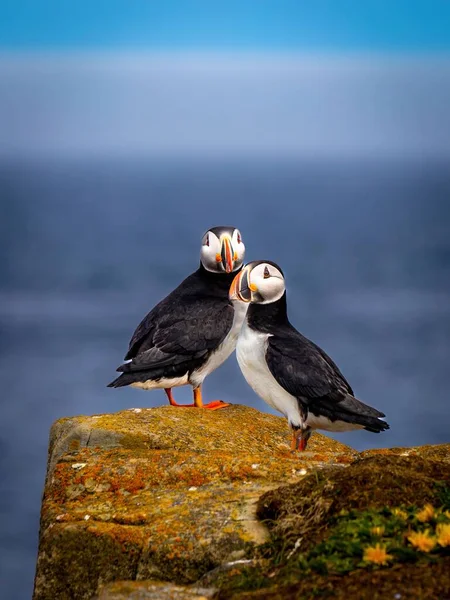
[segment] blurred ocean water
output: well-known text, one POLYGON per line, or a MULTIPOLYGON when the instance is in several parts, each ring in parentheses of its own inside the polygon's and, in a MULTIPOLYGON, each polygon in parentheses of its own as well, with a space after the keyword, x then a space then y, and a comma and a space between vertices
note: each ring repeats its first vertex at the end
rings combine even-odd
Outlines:
MULTIPOLYGON (((450 163, 422 161, 230 161, 62 161, 6 162, 0 165, 0 370, 2 383, 0 433, 1 587, 9 600, 21 600, 30 596, 36 555, 40 501, 44 479, 49 426, 61 416, 107 412, 139 406, 156 406, 165 402, 164 393, 105 389, 124 355, 131 333, 148 310, 197 267, 202 231, 215 224, 237 225, 243 233, 248 260, 266 258, 279 262, 287 275, 289 314, 294 325, 333 356, 360 398, 386 412, 392 430, 379 436, 364 432, 335 436, 357 448, 449 442, 448 371, 450 360, 450 163)), ((247 387, 233 357, 206 381, 205 395, 270 410, 247 387)), ((190 389, 176 389, 176 399, 188 401, 190 389)))

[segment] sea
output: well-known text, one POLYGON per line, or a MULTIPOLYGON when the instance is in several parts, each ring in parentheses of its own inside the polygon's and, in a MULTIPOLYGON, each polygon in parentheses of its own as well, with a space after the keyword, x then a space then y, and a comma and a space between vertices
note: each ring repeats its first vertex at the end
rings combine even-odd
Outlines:
MULTIPOLYGON (((49 428, 57 418, 163 405, 167 401, 162 390, 106 389, 125 353, 129 339, 143 315, 198 266, 202 233, 215 224, 240 227, 249 260, 268 259, 278 262, 286 274, 289 316, 295 326, 327 351, 343 371, 359 398, 385 412, 392 429, 379 435, 363 431, 336 435, 337 439, 358 449, 450 442, 450 163, 429 158, 235 159, 52 158, 0 161, 0 525, 0 591, 4 600, 26 600, 31 597, 37 549, 40 505, 45 475, 49 428)), ((233 356, 206 380, 205 397, 246 404, 270 413, 271 409, 248 388, 233 356)), ((176 400, 190 402, 189 388, 175 389, 176 400)))

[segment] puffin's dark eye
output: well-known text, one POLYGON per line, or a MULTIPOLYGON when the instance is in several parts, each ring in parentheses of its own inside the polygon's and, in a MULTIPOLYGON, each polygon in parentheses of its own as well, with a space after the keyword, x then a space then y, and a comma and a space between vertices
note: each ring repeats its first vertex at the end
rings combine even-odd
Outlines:
POLYGON ((204 245, 209 246, 209 234, 207 234, 205 238, 204 245))
POLYGON ((263 275, 264 279, 266 279, 270 277, 271 276, 269 270, 267 266, 266 266, 264 270, 264 274, 263 275))
POLYGON ((237 238, 237 243, 240 244, 242 240, 241 241, 241 236, 239 232, 238 231, 237 238))

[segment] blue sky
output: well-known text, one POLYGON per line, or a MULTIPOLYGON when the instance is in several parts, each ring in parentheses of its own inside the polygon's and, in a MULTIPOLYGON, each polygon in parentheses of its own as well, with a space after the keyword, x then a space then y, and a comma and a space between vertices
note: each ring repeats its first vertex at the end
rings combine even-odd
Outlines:
POLYGON ((450 157, 450 0, 177 0, 0 0, 0 157, 43 156, 263 156, 381 156, 450 157))
POLYGON ((83 0, 0 0, 0 50, 52 50, 69 49, 102 50, 223 50, 339 52, 384 52, 421 53, 450 51, 450 0, 226 0, 83 0))

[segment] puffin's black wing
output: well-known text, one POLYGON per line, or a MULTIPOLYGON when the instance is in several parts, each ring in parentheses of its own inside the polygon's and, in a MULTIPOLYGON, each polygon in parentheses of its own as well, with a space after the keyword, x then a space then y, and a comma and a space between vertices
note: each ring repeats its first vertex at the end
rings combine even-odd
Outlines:
POLYGON ((314 343, 292 328, 280 331, 280 335, 271 335, 268 339, 268 346, 266 354, 266 359, 271 372, 281 386, 296 397, 319 398, 330 395, 335 396, 337 401, 342 395, 353 394, 353 390, 336 365, 328 355, 314 343))
POLYGON ((234 314, 234 309, 228 301, 219 303, 216 298, 202 297, 183 302, 156 322, 144 337, 138 352, 133 356, 132 361, 121 366, 119 370, 137 370, 151 366, 161 366, 169 361, 182 361, 188 358, 202 356, 218 347, 224 340, 232 325, 234 314))
MULTIPOLYGON (((231 327, 233 313, 231 304, 228 299, 228 291, 233 275, 228 276, 214 277, 201 267, 189 276, 176 288, 150 311, 137 327, 130 341, 125 360, 133 359, 139 354, 154 347, 159 345, 162 330, 167 333, 172 329, 172 339, 180 334, 180 323, 184 320, 188 321, 182 333, 195 337, 196 322, 204 317, 213 319, 224 309, 227 313, 227 322, 231 319, 228 327, 231 327), (191 326, 192 331, 188 332, 191 326)), ((217 330, 213 334, 214 339, 221 335, 220 326, 227 327, 227 323, 220 322, 217 330)), ((205 321, 204 330, 204 335, 208 336, 210 325, 205 321)))
POLYGON ((158 328, 159 323, 164 319, 164 317, 168 312, 175 313, 177 306, 185 300, 182 288, 184 281, 180 286, 155 306, 143 319, 136 329, 129 343, 129 348, 124 360, 129 360, 134 358, 146 347, 148 349, 152 347, 153 340, 153 336, 158 328))
POLYGON ((306 417, 309 411, 318 416, 324 416, 333 421, 341 420, 351 423, 357 423, 372 431, 380 431, 389 427, 381 418, 384 414, 354 398, 352 388, 333 361, 324 351, 293 328, 289 327, 278 335, 269 336, 266 357, 269 370, 277 381, 285 390, 298 399, 302 411, 306 417))
MULTIPOLYGON (((234 310, 227 298, 221 300, 214 296, 184 297, 183 301, 171 302, 161 311, 158 304, 156 314, 150 313, 133 336, 127 356, 130 360, 116 369, 125 374, 134 374, 145 373, 145 379, 164 377, 178 377, 199 367, 206 359, 210 353, 222 343, 232 326, 234 314, 234 310)), ((128 378, 122 376, 110 385, 114 387, 129 384, 128 378)), ((140 380, 133 376, 132 381, 140 380)))

